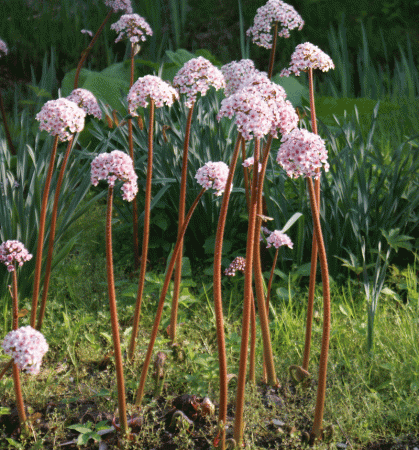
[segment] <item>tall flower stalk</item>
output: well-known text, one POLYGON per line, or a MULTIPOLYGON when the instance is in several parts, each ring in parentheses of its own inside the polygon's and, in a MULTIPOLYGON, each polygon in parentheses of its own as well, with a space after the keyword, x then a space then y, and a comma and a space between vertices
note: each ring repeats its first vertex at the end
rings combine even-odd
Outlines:
MULTIPOLYGON (((308 42, 306 43, 297 45, 295 52, 291 55, 291 64, 289 68, 282 71, 280 76, 288 76, 292 73, 299 77, 300 71, 308 71, 311 120, 312 132, 317 135, 317 126, 314 95, 313 69, 319 69, 324 72, 334 68, 334 64, 330 57, 323 52, 316 46, 308 42)), ((308 371, 311 341, 313 315, 314 307, 314 298, 317 266, 318 244, 315 234, 313 233, 310 271, 309 288, 306 323, 305 342, 303 356, 302 369, 307 372, 308 371)), ((314 188, 318 212, 320 209, 320 169, 316 168, 317 177, 315 179, 315 184, 314 188)))
POLYGON ((120 344, 119 329, 116 302, 113 268, 112 245, 112 217, 113 189, 116 181, 120 180, 124 182, 122 187, 123 195, 123 199, 129 201, 133 200, 138 190, 137 183, 137 176, 134 170, 131 158, 124 153, 118 150, 114 150, 113 152, 100 154, 92 161, 91 168, 91 181, 93 185, 97 185, 99 180, 106 179, 109 185, 108 189, 106 223, 106 256, 107 274, 108 292, 110 312, 115 361, 118 393, 118 408, 120 425, 123 435, 128 434, 128 425, 126 412, 125 389, 123 370, 122 356, 120 344))
POLYGON ((136 109, 138 106, 147 107, 150 102, 149 118, 148 141, 148 151, 145 202, 144 219, 144 227, 140 271, 135 310, 133 318, 133 327, 128 355, 130 361, 133 359, 138 331, 141 308, 142 298, 144 287, 148 250, 150 218, 151 195, 153 160, 153 141, 154 111, 155 107, 161 107, 165 104, 171 106, 175 100, 179 97, 177 91, 168 84, 156 76, 147 75, 138 79, 130 89, 128 96, 129 113, 133 116, 138 116, 136 109))
POLYGON ((159 301, 157 310, 146 355, 141 374, 135 402, 136 406, 141 405, 143 398, 146 379, 148 370, 151 360, 154 346, 163 310, 165 298, 168 290, 171 278, 183 237, 185 233, 191 217, 200 199, 207 189, 211 188, 216 190, 216 195, 220 195, 225 191, 228 168, 224 163, 220 162, 216 163, 210 162, 199 169, 195 177, 199 183, 203 188, 195 200, 185 218, 180 235, 178 237, 167 270, 159 301))
MULTIPOLYGON (((323 167, 328 172, 327 152, 323 141, 319 136, 304 129, 295 129, 290 133, 283 136, 276 160, 286 171, 289 177, 298 177, 302 175, 307 178, 310 201, 313 219, 314 233, 319 251, 323 290, 323 329, 316 405, 313 426, 311 433, 312 438, 320 438, 321 430, 325 399, 325 392, 327 372, 327 363, 330 334, 330 296, 328 266, 321 228, 319 212, 312 177, 316 178, 320 177, 320 168, 323 167)), ((304 368, 302 373, 306 372, 304 368)))
POLYGON ((122 10, 127 14, 133 13, 132 12, 131 0, 105 0, 106 5, 112 8, 108 13, 104 20, 96 32, 87 48, 82 52, 82 55, 76 69, 74 84, 74 89, 78 89, 78 83, 80 72, 86 59, 98 38, 103 30, 104 27, 112 15, 112 13, 122 10))
MULTIPOLYGON (((16 271, 17 265, 22 266, 24 262, 29 261, 32 257, 20 241, 7 240, 0 245, 0 263, 6 264, 8 272, 12 272, 12 330, 16 333, 18 329, 18 320, 19 316, 18 301, 18 296, 17 275, 16 271)), ((29 432, 21 388, 19 369, 15 347, 16 345, 12 334, 9 333, 4 340, 2 345, 6 353, 13 357, 13 377, 15 394, 19 420, 21 426, 26 435, 29 432)))
MULTIPOLYGON (((52 211, 49 235, 49 239, 45 270, 42 298, 37 322, 36 329, 41 330, 45 313, 46 305, 48 294, 52 263, 55 236, 57 219, 58 207, 60 193, 63 180, 70 153, 73 147, 74 134, 72 135, 69 140, 64 158, 62 162, 55 190, 54 202, 52 211)), ((75 89, 67 98, 67 99, 77 104, 85 113, 94 115, 96 118, 101 119, 102 115, 99 105, 95 97, 90 91, 83 89, 75 89)))
MULTIPOLYGON (((124 14, 117 22, 110 26, 119 34, 115 41, 117 43, 125 37, 129 39, 131 44, 130 61, 130 82, 129 86, 131 90, 134 82, 134 61, 135 55, 139 53, 141 47, 138 43, 146 41, 146 35, 151 36, 153 33, 151 28, 144 18, 136 14, 124 14)), ((134 270, 137 270, 140 262, 139 251, 138 228, 138 209, 137 201, 135 198, 133 204, 133 241, 134 263, 134 270)), ((132 120, 131 116, 128 120, 128 132, 129 154, 135 165, 133 142, 133 131, 132 120)))
POLYGON ((63 98, 56 100, 52 100, 45 103, 40 112, 36 115, 36 119, 40 122, 39 126, 40 130, 45 130, 51 135, 55 137, 50 158, 48 170, 43 192, 39 223, 34 279, 30 325, 35 328, 38 301, 40 286, 43 249, 47 209, 50 187, 53 173, 58 141, 64 141, 72 139, 73 134, 81 131, 84 127, 84 121, 86 113, 73 102, 63 98))
MULTIPOLYGON (((182 229, 185 213, 186 189, 188 161, 188 152, 192 119, 194 107, 197 100, 198 94, 205 95, 211 86, 216 89, 225 88, 225 81, 222 72, 211 64, 208 60, 202 57, 190 59, 179 71, 173 79, 173 86, 178 89, 179 93, 186 96, 185 105, 189 108, 186 125, 182 161, 182 166, 180 190, 178 220, 178 236, 182 229)), ((177 319, 178 303, 181 279, 183 250, 183 239, 181 240, 179 253, 177 257, 172 301, 171 318, 169 332, 170 338, 173 344, 176 338, 177 319)))

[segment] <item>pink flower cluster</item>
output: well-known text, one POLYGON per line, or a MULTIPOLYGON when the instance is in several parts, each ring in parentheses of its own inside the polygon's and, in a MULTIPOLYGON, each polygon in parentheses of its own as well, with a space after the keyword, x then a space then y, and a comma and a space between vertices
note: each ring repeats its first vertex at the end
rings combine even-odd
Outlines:
POLYGON ((298 125, 299 119, 295 110, 291 103, 286 98, 286 92, 282 87, 274 83, 262 72, 254 72, 244 82, 242 85, 242 89, 250 93, 259 94, 266 102, 272 114, 272 124, 270 132, 277 139, 277 130, 279 130, 282 135, 288 133, 298 125))
POLYGON ((3 40, 0 39, 0 57, 3 56, 2 53, 5 55, 7 55, 8 51, 8 48, 6 44, 3 40))
POLYGON ((270 132, 273 120, 273 115, 265 100, 256 92, 249 92, 244 89, 242 89, 237 92, 222 100, 220 110, 217 116, 217 121, 224 117, 232 118, 235 114, 235 122, 238 130, 242 135, 245 140, 250 140, 254 137, 261 138, 270 132))
POLYGON ((112 188, 117 180, 125 182, 122 187, 123 195, 123 200, 132 201, 135 197, 138 191, 137 178, 138 178, 134 170, 132 159, 125 153, 119 150, 115 150, 110 153, 102 153, 95 157, 91 164, 91 182, 94 186, 98 185, 99 180, 106 180, 112 188))
POLYGON ((129 113, 133 116, 138 116, 136 109, 138 106, 147 107, 150 98, 154 100, 156 107, 161 107, 165 104, 170 107, 175 100, 179 98, 178 92, 174 88, 157 76, 148 75, 139 78, 132 86, 127 96, 129 108, 129 113))
POLYGON ((245 272, 246 260, 244 257, 238 256, 232 262, 229 266, 229 267, 225 269, 224 274, 231 277, 235 276, 237 270, 242 272, 243 273, 245 272))
POLYGON ((292 6, 280 0, 270 0, 263 6, 257 9, 257 13, 254 19, 254 25, 246 31, 247 36, 252 36, 252 41, 257 45, 268 49, 272 48, 272 29, 277 21, 282 28, 279 28, 278 36, 281 37, 288 38, 290 35, 289 31, 295 28, 302 29, 304 22, 302 18, 292 6))
POLYGON ((47 101, 35 118, 40 122, 39 126, 40 130, 45 130, 53 136, 57 135, 61 141, 69 140, 72 134, 82 131, 84 127, 84 120, 86 115, 85 111, 77 106, 74 102, 64 98, 60 98, 56 100, 47 101))
MULTIPOLYGON (((254 165, 254 158, 253 156, 244 160, 243 164, 242 162, 243 167, 250 167, 254 165)), ((260 162, 258 165, 258 172, 260 172, 262 168, 262 164, 260 162)))
POLYGON ((273 246, 277 249, 281 246, 285 245, 292 249, 293 248, 293 244, 291 240, 288 235, 278 230, 274 230, 269 236, 267 239, 267 244, 268 242, 267 248, 269 248, 273 246))
POLYGON ((198 170, 195 176, 198 182, 203 188, 207 189, 211 188, 217 191, 214 195, 219 196, 224 192, 229 170, 228 166, 223 162, 212 162, 210 161, 198 170))
POLYGON ((182 68, 177 73, 173 80, 173 86, 179 90, 180 94, 186 94, 186 100, 185 105, 189 108, 191 108, 197 97, 199 92, 203 97, 212 85, 217 90, 225 87, 225 80, 222 72, 214 66, 206 58, 199 56, 198 58, 194 58, 186 62, 182 68))
POLYGON ((3 341, 2 346, 6 354, 12 357, 19 369, 31 374, 35 375, 39 373, 40 368, 44 354, 48 351, 48 345, 43 335, 38 331, 29 326, 26 326, 10 332, 6 335, 3 341))
POLYGON ((28 261, 33 257, 19 240, 9 240, 4 242, 0 246, 0 263, 4 263, 6 265, 9 272, 13 272, 15 269, 15 263, 21 266, 27 261, 28 261))
POLYGON ((261 226, 260 235, 260 240, 261 242, 264 241, 265 237, 271 233, 269 229, 267 227, 261 226))
POLYGON ((82 29, 81 32, 83 34, 87 34, 91 37, 93 37, 93 32, 89 30, 85 29, 82 29))
POLYGON ((130 42, 135 44, 142 40, 142 42, 146 41, 146 35, 152 36, 153 32, 150 26, 143 17, 137 14, 123 14, 120 18, 116 23, 112 24, 110 28, 114 30, 119 34, 114 43, 116 43, 123 39, 125 34, 129 38, 130 42))
POLYGON ((86 114, 90 114, 94 116, 99 119, 103 118, 102 117, 102 113, 96 98, 91 92, 85 89, 79 88, 72 91, 70 95, 65 98, 77 104, 77 106, 85 111, 86 114))
POLYGON ((225 92, 225 96, 228 97, 233 94, 237 92, 245 80, 254 73, 260 72, 255 68, 252 60, 248 59, 243 59, 239 61, 233 61, 221 67, 221 72, 223 73, 226 84, 225 92))
POLYGON ((288 176, 296 178, 302 175, 306 177, 311 177, 318 178, 320 174, 316 172, 316 168, 321 168, 323 163, 326 173, 329 169, 329 165, 327 161, 328 156, 324 141, 321 137, 304 129, 295 128, 291 133, 284 135, 281 140, 282 143, 277 154, 277 161, 286 171, 288 176))
POLYGON ((294 52, 291 56, 291 63, 289 68, 281 70, 280 76, 288 76, 292 73, 299 77, 301 71, 305 71, 310 68, 315 69, 320 69, 324 72, 335 68, 334 64, 331 58, 318 47, 308 42, 302 44, 298 44, 294 52))
POLYGON ((111 7, 115 13, 119 10, 121 10, 125 12, 125 14, 130 14, 133 12, 131 2, 131 0, 105 0, 105 5, 111 7))

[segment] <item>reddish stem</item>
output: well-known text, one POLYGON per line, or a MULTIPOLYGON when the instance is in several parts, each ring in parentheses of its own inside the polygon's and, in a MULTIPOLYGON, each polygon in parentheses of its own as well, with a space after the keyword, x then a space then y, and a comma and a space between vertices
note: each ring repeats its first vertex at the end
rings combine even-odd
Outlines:
POLYGON ((118 404, 119 418, 120 426, 124 436, 128 432, 128 427, 126 411, 125 392, 122 357, 120 343, 118 318, 117 313, 115 290, 113 268, 112 243, 112 215, 113 189, 110 185, 108 191, 106 225, 106 252, 107 274, 108 293, 113 341, 115 360, 115 365, 117 381, 118 397, 118 404))
MULTIPOLYGON (((136 195, 132 203, 133 207, 133 236, 134 258, 134 270, 138 269, 140 260, 139 253, 138 225, 138 213, 137 200, 136 195)), ((128 118, 128 133, 129 153, 135 167, 134 159, 133 140, 133 133, 132 118, 128 118)), ((135 44, 131 43, 130 73, 130 89, 134 82, 134 45, 135 44)))
MULTIPOLYGON (((312 326, 314 307, 314 300, 317 266, 318 247, 316 238, 313 232, 311 262, 310 270, 309 287, 307 311, 305 341, 302 368, 307 371, 309 364, 310 349, 311 343, 312 326)), ((309 68, 308 74, 309 78, 309 94, 310 100, 311 122, 313 133, 317 134, 317 127, 314 94, 313 69, 309 68)), ((315 194, 318 211, 320 208, 320 176, 315 181, 315 194)), ((320 169, 316 167, 316 172, 320 174, 320 169)))
POLYGON ((67 148, 61 167, 56 187, 53 207, 51 219, 49 240, 48 249, 45 272, 43 291, 42 299, 36 329, 41 330, 44 317, 48 293, 51 270, 54 243, 56 228, 57 217, 59 197, 67 163, 72 147, 74 136, 72 136, 68 143, 67 148))
POLYGON ((153 160, 153 139, 154 117, 154 100, 150 97, 150 111, 148 137, 148 152, 147 171, 145 197, 144 226, 141 261, 139 280, 136 303, 136 307, 133 319, 133 326, 128 356, 129 361, 133 360, 141 310, 141 305, 145 279, 148 250, 150 219, 151 197, 152 180, 153 160))
POLYGON ((328 268, 326 252, 322 235, 319 213, 313 183, 311 177, 307 177, 310 201, 312 211, 314 230, 318 245, 320 263, 323 289, 323 329, 321 351, 320 355, 318 384, 316 404, 311 436, 318 439, 321 435, 325 398, 327 371, 327 363, 329 346, 331 317, 330 314, 330 293, 328 268))
POLYGON ((93 47, 95 43, 103 29, 106 23, 109 19, 111 16, 113 12, 113 10, 111 9, 100 26, 89 45, 82 53, 82 55, 77 67, 75 76, 74 85, 74 89, 77 89, 78 85, 78 81, 80 72, 85 61, 90 51, 93 47))
POLYGON ((268 72, 268 78, 271 79, 272 77, 273 70, 275 57, 276 45, 277 41, 278 29, 278 22, 275 22, 274 29, 273 37, 273 41, 271 50, 270 57, 268 72))
POLYGON ((40 287, 42 260, 44 236, 45 232, 45 224, 47 211, 47 207, 50 187, 53 171, 58 142, 58 136, 56 136, 54 140, 53 146, 51 154, 47 176, 44 188, 40 214, 37 247, 34 277, 34 283, 32 301, 31 319, 30 324, 32 328, 35 328, 35 324, 36 320, 38 299, 40 287))
MULTIPOLYGON (((178 220, 178 237, 181 231, 184 219, 185 213, 186 189, 188 161, 188 151, 190 136, 190 132, 193 113, 194 103, 189 109, 186 126, 182 162, 181 182, 180 189, 178 220)), ((180 289, 182 266, 183 248, 183 238, 180 244, 180 250, 177 259, 174 280, 173 296, 172 300, 171 317, 169 333, 170 338, 173 344, 176 338, 176 337, 178 302, 180 289)))
POLYGON ((217 227, 214 250, 213 294, 214 296, 214 309, 216 320, 217 341, 219 364, 219 375, 220 379, 219 384, 220 389, 219 406, 219 423, 221 426, 220 442, 219 446, 220 450, 225 450, 225 427, 227 416, 227 389, 228 385, 227 374, 227 363, 225 345, 224 324, 222 304, 221 279, 222 271, 221 273, 222 250, 223 240, 226 220, 232 184, 242 139, 240 133, 237 138, 230 164, 225 190, 223 196, 217 227))
MULTIPOLYGON (((254 241, 257 207, 258 175, 258 169, 253 171, 251 203, 250 204, 246 254, 245 280, 244 289, 243 315, 242 322, 242 333, 240 351, 239 369, 237 385, 235 418, 234 427, 234 438, 239 448, 242 444, 243 436, 244 389, 245 391, 245 383, 247 364, 247 356, 249 335, 250 313, 251 309, 252 289, 253 258, 254 248, 254 241)), ((256 166, 259 159, 259 153, 260 143, 257 137, 255 143, 254 158, 256 166)))
MULTIPOLYGON (((14 387, 16 399, 16 404, 18 412, 19 421, 21 426, 26 434, 28 431, 27 420, 24 405, 20 382, 20 378, 19 369, 17 365, 13 362, 13 375, 14 387)), ((18 310, 18 296, 17 283, 16 264, 14 264, 14 268, 12 282, 12 303, 13 325, 13 330, 18 330, 18 317, 19 319, 18 310)))
POLYGON ((151 359, 154 345, 156 339, 164 305, 166 295, 169 287, 170 281, 176 261, 177 256, 180 249, 181 241, 186 231, 189 221, 201 197, 205 193, 206 189, 202 189, 192 205, 184 221, 180 236, 179 235, 168 267, 161 293, 149 344, 145 360, 143 365, 139 384, 136 395, 135 405, 140 406, 144 395, 144 391, 147 374, 151 359))

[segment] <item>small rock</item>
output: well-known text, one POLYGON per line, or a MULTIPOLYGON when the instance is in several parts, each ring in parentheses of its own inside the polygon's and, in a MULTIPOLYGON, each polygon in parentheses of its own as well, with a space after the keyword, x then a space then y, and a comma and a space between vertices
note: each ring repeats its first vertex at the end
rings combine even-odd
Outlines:
POLYGON ((336 443, 336 447, 340 449, 346 449, 348 445, 344 443, 336 443))
POLYGON ((274 425, 279 427, 283 427, 285 424, 285 423, 277 419, 272 419, 273 426, 274 425))

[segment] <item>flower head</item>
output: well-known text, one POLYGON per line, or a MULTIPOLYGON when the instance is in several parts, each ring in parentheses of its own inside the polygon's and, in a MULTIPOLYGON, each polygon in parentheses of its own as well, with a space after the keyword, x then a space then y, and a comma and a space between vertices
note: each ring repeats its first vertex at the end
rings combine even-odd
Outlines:
POLYGON ((203 188, 207 189, 211 188, 217 191, 214 195, 219 196, 224 192, 229 170, 228 166, 223 162, 212 162, 210 161, 198 170, 195 176, 198 182, 203 188))
POLYGON ((293 248, 293 244, 291 240, 288 235, 284 233, 279 230, 275 230, 268 236, 267 240, 267 244, 268 242, 267 248, 269 248, 273 246, 277 249, 281 246, 285 245, 292 249, 293 248))
POLYGON ((106 180, 112 188, 117 180, 125 182, 122 187, 123 195, 123 200, 132 201, 135 197, 138 191, 137 180, 137 176, 134 170, 132 159, 125 153, 119 150, 115 150, 110 153, 102 153, 95 157, 91 164, 91 183, 95 186, 98 184, 99 180, 106 180))
POLYGON ((281 70, 280 76, 288 76, 292 73, 299 77, 301 71, 305 71, 310 68, 315 69, 321 69, 324 73, 330 69, 334 69, 334 64, 331 58, 318 47, 308 42, 302 44, 298 44, 294 52, 291 56, 291 64, 289 68, 281 70))
POLYGON ((254 73, 259 73, 259 71, 255 68, 252 60, 248 59, 243 59, 239 61, 233 61, 221 67, 221 72, 223 73, 226 84, 225 92, 225 96, 228 97, 238 91, 241 86, 246 79, 254 73))
POLYGON ((99 119, 103 118, 102 117, 102 113, 96 98, 91 92, 85 89, 79 88, 72 91, 70 95, 65 98, 77 104, 80 108, 84 110, 86 114, 90 114, 94 116, 99 119))
POLYGON ((136 109, 138 106, 147 107, 149 99, 153 99, 156 107, 161 107, 165 104, 170 107, 173 104, 174 100, 179 98, 177 91, 171 86, 160 78, 156 76, 148 75, 139 78, 132 86, 127 96, 129 108, 129 113, 133 116, 138 116, 136 109))
POLYGON ((93 37, 93 32, 89 30, 85 29, 82 29, 81 32, 83 34, 87 34, 91 37, 93 37))
POLYGON ((8 48, 5 42, 4 41, 0 39, 0 57, 4 55, 7 55, 8 52, 8 48))
POLYGON ((234 276, 237 270, 242 272, 243 273, 245 272, 246 260, 244 257, 238 256, 231 263, 228 268, 225 269, 224 274, 231 277, 234 276))
POLYGON ((301 17, 292 6, 280 0, 270 0, 263 6, 257 9, 257 13, 254 19, 254 25, 246 31, 247 36, 252 36, 252 40, 256 45, 264 47, 268 49, 272 48, 272 29, 277 21, 279 26, 280 24, 278 35, 280 37, 288 38, 290 35, 289 31, 295 28, 302 29, 304 22, 301 17))
POLYGON ((26 326, 10 332, 6 335, 3 341, 2 346, 6 354, 12 357, 19 369, 34 375, 39 373, 40 368, 44 354, 48 351, 48 345, 42 333, 34 329, 30 326, 26 326))
MULTIPOLYGON (((252 156, 244 160, 244 162, 242 164, 243 167, 250 167, 254 165, 254 157, 252 156)), ((259 173, 262 169, 262 164, 260 163, 258 163, 258 171, 259 173)))
POLYGON ((269 133, 272 125, 273 117, 272 112, 267 103, 258 93, 244 89, 240 89, 239 91, 222 100, 220 110, 217 116, 218 121, 225 116, 231 118, 235 114, 235 122, 238 130, 242 135, 245 140, 251 140, 253 137, 260 138, 269 133))
POLYGON ((282 135, 289 132, 298 125, 299 119, 297 114, 293 106, 286 98, 286 93, 283 88, 270 80, 264 72, 254 72, 244 82, 242 85, 242 89, 250 93, 259 94, 266 102, 272 114, 272 120, 270 133, 276 138, 278 129, 282 135))
POLYGON ((10 240, 3 242, 0 246, 0 263, 4 263, 6 265, 9 272, 13 272, 15 269, 15 263, 21 266, 27 261, 28 261, 33 257, 24 246, 20 241, 14 240, 10 240))
POLYGON ((153 32, 150 26, 143 17, 137 14, 123 14, 117 22, 111 25, 111 29, 113 29, 119 34, 114 43, 116 43, 123 39, 125 34, 129 38, 130 42, 135 44, 141 41, 143 42, 146 41, 146 35, 152 36, 153 32))
POLYGON ((121 10, 125 12, 125 14, 130 14, 133 12, 131 2, 131 0, 105 0, 105 5, 111 7, 115 13, 119 10, 121 10))
POLYGON ((180 94, 186 94, 186 106, 190 108, 196 99, 199 92, 203 97, 212 85, 217 90, 225 87, 225 82, 223 74, 220 70, 213 66, 211 62, 201 56, 194 58, 186 62, 182 68, 177 73, 173 80, 173 86, 179 90, 180 94))
POLYGON ((64 98, 60 98, 56 100, 47 101, 35 118, 40 122, 39 126, 40 130, 45 130, 53 136, 57 135, 61 141, 69 140, 72 134, 82 131, 84 127, 84 120, 86 115, 85 111, 77 106, 74 102, 64 98))
POLYGON ((316 168, 321 168, 323 163, 325 171, 329 171, 329 165, 327 161, 327 152, 324 141, 319 136, 304 129, 295 128, 288 134, 283 135, 281 142, 282 142, 277 155, 277 161, 286 171, 288 176, 297 178, 301 175, 308 177, 318 178, 320 174, 316 172, 316 168))

